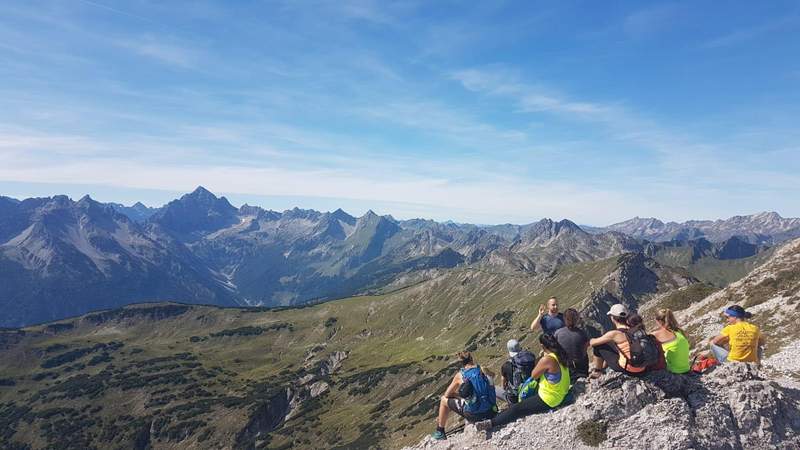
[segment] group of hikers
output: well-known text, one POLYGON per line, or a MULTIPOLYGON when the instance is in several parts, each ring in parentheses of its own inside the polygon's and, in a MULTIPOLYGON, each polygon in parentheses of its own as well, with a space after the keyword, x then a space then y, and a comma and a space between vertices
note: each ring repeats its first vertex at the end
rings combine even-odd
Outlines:
MULTIPOLYGON (((462 369, 457 372, 440 400, 436 430, 431 437, 437 440, 446 439, 445 427, 450 411, 457 413, 483 431, 512 422, 524 416, 551 411, 571 400, 571 388, 578 378, 600 378, 608 369, 637 377, 654 370, 666 370, 675 374, 688 374, 693 368, 690 359, 690 342, 670 309, 661 309, 656 312, 652 331, 648 332, 641 316, 620 304, 612 305, 607 314, 613 328, 601 336, 590 339, 583 327, 580 314, 570 307, 563 314, 559 312, 557 299, 553 296, 540 308, 530 327, 531 331, 541 330, 538 340, 542 350, 538 358, 513 338, 507 342, 508 358, 501 367, 502 386, 494 386, 495 373, 487 368, 479 366, 470 352, 464 351, 457 354, 462 369), (499 413, 497 405, 497 397, 506 400, 508 407, 499 413), (589 353, 593 361, 590 369, 589 353)), ((739 305, 732 305, 722 312, 727 323, 720 334, 709 339, 710 353, 700 357, 710 364, 730 362, 759 362, 764 339, 757 326, 747 321, 752 315, 739 305)))

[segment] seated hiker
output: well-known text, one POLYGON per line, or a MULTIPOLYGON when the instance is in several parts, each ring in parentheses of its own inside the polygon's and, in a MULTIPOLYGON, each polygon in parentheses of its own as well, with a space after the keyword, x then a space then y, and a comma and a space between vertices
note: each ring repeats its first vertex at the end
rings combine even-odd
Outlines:
POLYGON ((518 400, 519 389, 523 382, 529 378, 536 362, 536 357, 529 351, 521 349, 519 342, 515 339, 512 339, 507 342, 507 347, 509 358, 501 367, 502 384, 505 395, 505 399, 510 403, 516 403, 518 400))
POLYGON ((562 363, 568 359, 564 351, 553 336, 548 334, 540 334, 539 341, 546 353, 538 362, 532 372, 531 376, 524 384, 520 391, 520 402, 511 405, 493 418, 475 423, 478 430, 485 431, 495 426, 503 425, 532 414, 547 412, 561 404, 568 393, 570 388, 570 378, 569 369, 562 363), (527 389, 535 383, 537 387, 527 389))
POLYGON ((630 314, 625 306, 620 304, 614 304, 607 314, 615 328, 600 337, 591 339, 588 344, 593 348, 594 369, 590 377, 597 378, 605 372, 605 366, 615 371, 635 375, 643 374, 646 370, 659 364, 663 356, 658 340, 645 332, 641 317, 636 314, 630 314))
POLYGON ((728 361, 747 362, 760 362, 760 349, 764 344, 764 339, 757 326, 747 321, 753 315, 738 305, 734 305, 723 310, 723 314, 726 318, 727 324, 718 336, 712 338, 708 341, 715 357, 720 363, 728 361), (721 346, 727 343, 729 350, 721 346))
POLYGON ((680 327, 672 311, 666 308, 658 310, 655 316, 655 320, 659 328, 652 333, 658 340, 661 344, 665 357, 667 370, 672 373, 681 374, 689 372, 691 368, 690 359, 690 344, 683 331, 680 327))
POLYGON ((587 351, 589 343, 589 339, 586 333, 580 326, 580 316, 577 310, 570 308, 564 312, 565 327, 558 329, 554 334, 554 336, 567 355, 568 359, 567 363, 570 373, 572 382, 579 378, 588 376, 589 372, 589 363, 587 351))
POLYGON ((449 411, 453 411, 471 422, 483 420, 494 417, 497 412, 496 400, 494 387, 489 378, 493 378, 494 374, 474 363, 473 357, 470 352, 463 351, 457 354, 463 368, 456 374, 440 400, 436 431, 431 435, 433 439, 439 440, 446 439, 445 428, 449 411))
POLYGON ((558 303, 556 297, 551 297, 547 302, 546 306, 544 305, 539 305, 538 314, 531 324, 530 329, 531 331, 535 331, 537 327, 541 328, 542 332, 549 334, 553 334, 557 330, 565 326, 563 314, 558 311, 558 303))

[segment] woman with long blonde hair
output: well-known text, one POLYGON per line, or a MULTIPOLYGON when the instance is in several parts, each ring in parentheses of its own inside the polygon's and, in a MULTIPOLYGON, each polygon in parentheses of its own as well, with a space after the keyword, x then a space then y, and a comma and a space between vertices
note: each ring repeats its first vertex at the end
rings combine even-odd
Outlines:
POLYGON ((668 371, 678 374, 688 373, 690 369, 689 352, 690 354, 690 344, 684 332, 680 327, 672 311, 667 308, 663 308, 656 311, 655 320, 659 328, 652 333, 661 343, 663 349, 668 371))

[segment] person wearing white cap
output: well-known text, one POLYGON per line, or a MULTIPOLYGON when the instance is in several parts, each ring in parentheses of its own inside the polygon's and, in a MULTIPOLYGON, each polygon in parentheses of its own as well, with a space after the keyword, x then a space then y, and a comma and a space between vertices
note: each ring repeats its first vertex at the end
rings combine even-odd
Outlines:
POLYGON ((529 351, 522 349, 519 343, 516 339, 510 339, 507 343, 507 347, 509 358, 502 366, 501 369, 503 396, 509 403, 516 403, 518 400, 518 391, 523 382, 529 378, 533 369, 536 364, 536 357, 529 351))
POLYGON ((630 358, 630 343, 625 332, 628 328, 629 312, 623 304, 614 304, 607 313, 615 329, 609 331, 602 336, 590 340, 589 344, 593 350, 594 367, 590 378, 597 378, 604 373, 606 367, 618 372, 623 372, 635 375, 643 373, 647 368, 641 367, 634 367, 627 363, 630 358))

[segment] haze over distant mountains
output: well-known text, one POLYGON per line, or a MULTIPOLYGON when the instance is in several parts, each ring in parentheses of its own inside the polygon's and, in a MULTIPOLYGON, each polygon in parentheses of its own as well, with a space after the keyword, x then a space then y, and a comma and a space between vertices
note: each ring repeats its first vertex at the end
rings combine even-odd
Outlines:
POLYGON ((743 216, 736 216, 723 220, 692 220, 681 223, 673 222, 666 223, 654 218, 641 218, 637 217, 596 230, 601 231, 618 231, 634 237, 655 241, 684 240, 703 238, 713 242, 722 241, 734 236, 739 236, 752 243, 759 244, 774 244, 800 236, 800 218, 784 218, 775 212, 764 212, 756 214, 743 216))
POLYGON ((159 208, 98 203, 87 196, 76 202, 64 196, 18 200, 0 196, 0 304, 6 313, 0 321, 1 326, 14 326, 56 319, 93 310, 149 300, 175 300, 222 305, 293 305, 397 288, 424 278, 426 272, 464 265, 496 271, 524 273, 545 278, 561 265, 602 259, 630 252, 646 252, 652 256, 669 247, 691 248, 698 258, 729 259, 753 256, 762 248, 800 235, 800 219, 785 219, 772 212, 715 221, 692 221, 681 224, 638 218, 589 232, 570 221, 545 219, 531 224, 482 226, 417 219, 403 221, 369 212, 357 218, 341 210, 322 212, 296 208, 281 212, 245 205, 238 208, 201 187, 159 208), (653 243, 669 240, 681 241, 670 245, 653 243))

